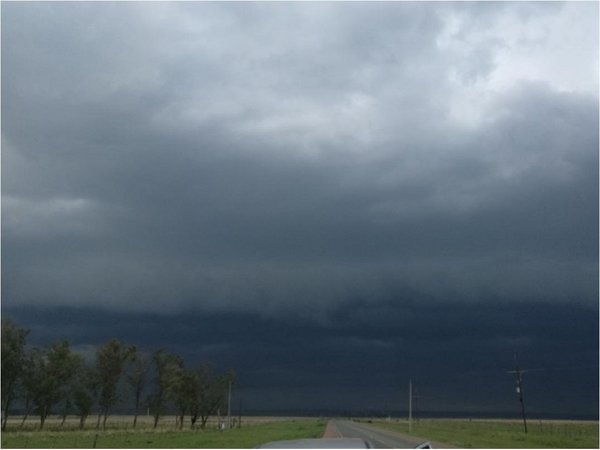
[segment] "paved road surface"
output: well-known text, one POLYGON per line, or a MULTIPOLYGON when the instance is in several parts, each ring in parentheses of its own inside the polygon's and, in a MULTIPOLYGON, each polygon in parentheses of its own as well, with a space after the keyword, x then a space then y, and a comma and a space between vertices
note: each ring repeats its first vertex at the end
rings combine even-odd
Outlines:
POLYGON ((367 441, 375 448, 414 448, 423 441, 410 436, 403 436, 402 434, 377 428, 369 425, 346 420, 332 420, 333 423, 340 437, 347 438, 359 438, 367 441))

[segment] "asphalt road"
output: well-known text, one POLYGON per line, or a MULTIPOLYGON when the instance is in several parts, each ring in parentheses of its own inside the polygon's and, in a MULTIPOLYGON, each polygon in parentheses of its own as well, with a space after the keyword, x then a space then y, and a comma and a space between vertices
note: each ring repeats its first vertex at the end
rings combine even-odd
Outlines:
POLYGON ((398 433, 393 432, 377 428, 366 424, 358 423, 347 420, 333 420, 333 423, 340 437, 347 438, 359 438, 367 441, 375 448, 414 448, 422 442, 412 437, 407 436, 405 437, 398 433))

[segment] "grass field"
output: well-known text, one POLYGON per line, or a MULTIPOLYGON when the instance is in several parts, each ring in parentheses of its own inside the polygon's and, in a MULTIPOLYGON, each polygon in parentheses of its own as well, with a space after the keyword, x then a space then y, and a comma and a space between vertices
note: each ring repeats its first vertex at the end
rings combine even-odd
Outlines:
POLYGON ((55 428, 42 431, 27 431, 9 430, 2 433, 1 444, 3 448, 164 448, 253 448, 262 443, 279 440, 322 437, 326 424, 324 420, 309 419, 296 419, 284 421, 256 421, 238 428, 227 430, 208 429, 204 430, 177 430, 165 427, 155 430, 144 428, 138 430, 114 428, 98 432, 89 429, 82 431, 71 429, 60 430, 55 428))
MULTIPOLYGON (((411 434, 435 441, 439 441, 462 448, 599 448, 599 433, 598 422, 574 421, 548 421, 532 420, 528 421, 528 434, 524 433, 522 422, 506 420, 469 420, 447 419, 423 419, 413 423, 411 434)), ((398 422, 374 421, 373 425, 404 433, 408 433, 408 425, 406 421, 398 422)))

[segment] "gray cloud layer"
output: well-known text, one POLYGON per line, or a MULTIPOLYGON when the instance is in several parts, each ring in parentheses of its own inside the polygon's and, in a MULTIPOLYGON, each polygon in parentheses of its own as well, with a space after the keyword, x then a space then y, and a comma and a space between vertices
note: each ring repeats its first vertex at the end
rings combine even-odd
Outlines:
POLYGON ((34 345, 67 338, 86 355, 111 336, 150 350, 163 346, 184 355, 189 365, 208 360, 237 369, 245 408, 355 408, 360 411, 404 408, 409 377, 420 387, 421 409, 519 413, 510 370, 515 350, 528 368, 542 368, 527 373, 528 407, 532 413, 598 417, 598 4, 578 2, 398 3, 314 3, 2 2, 2 313, 29 328, 34 345))
POLYGON ((303 314, 319 320, 342 303, 359 297, 377 304, 408 295, 433 303, 535 300, 597 304, 598 153, 597 4, 262 4, 57 4, 2 4, 2 239, 3 305, 99 305, 115 309, 236 310, 268 314, 303 314), (565 48, 551 46, 567 29, 548 29, 549 24, 566 26, 582 18, 580 29, 591 33, 578 49, 577 65, 540 76, 519 59, 528 55, 542 65, 553 67, 565 48))

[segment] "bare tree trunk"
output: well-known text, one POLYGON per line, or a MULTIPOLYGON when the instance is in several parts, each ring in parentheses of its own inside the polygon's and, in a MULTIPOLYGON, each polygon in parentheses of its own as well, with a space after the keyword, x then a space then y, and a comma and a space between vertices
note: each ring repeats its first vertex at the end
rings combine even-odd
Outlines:
POLYGON ((47 416, 47 407, 48 406, 44 405, 40 413, 40 430, 42 430, 44 426, 45 421, 47 416))
POLYGON ((69 412, 70 407, 71 409, 71 400, 69 399, 68 398, 65 402, 65 407, 63 410, 63 414, 62 418, 63 418, 62 422, 60 423, 60 427, 62 428, 67 420, 67 415, 69 412))
POLYGON ((10 399, 8 399, 5 404, 4 411, 3 409, 2 422, 1 429, 4 431, 6 429, 8 413, 8 408, 10 403, 10 399))
POLYGON ((2 422, 1 429, 4 430, 6 429, 8 414, 9 405, 10 405, 12 398, 10 391, 12 388, 12 386, 9 386, 9 392, 7 396, 6 397, 4 408, 2 412, 2 422))
POLYGON ((7 424, 8 412, 9 406, 12 400, 13 388, 14 384, 14 380, 10 382, 10 383, 6 390, 8 392, 4 392, 6 400, 5 399, 5 404, 2 413, 2 421, 1 430, 5 430, 7 424))
POLYGON ((135 429, 137 423, 138 411, 139 411, 140 395, 137 391, 136 393, 135 406, 135 413, 133 423, 133 428, 135 429))
POLYGON ((104 413, 103 422, 102 427, 104 431, 106 428, 106 423, 108 415, 108 408, 109 407, 105 408, 104 413))
POLYGON ((102 412, 99 412, 98 415, 97 423, 96 425, 96 429, 99 429, 100 428, 100 424, 102 416, 102 412))
POLYGON ((20 425, 21 428, 23 428, 24 424, 27 419, 33 408, 33 404, 30 404, 29 399, 26 406, 26 412, 24 416, 20 425))
POLYGON ((82 429, 84 428, 87 417, 87 414, 82 414, 80 417, 79 428, 82 429))
POLYGON ((70 402, 68 400, 65 404, 62 416, 62 421, 60 427, 62 428, 64 425, 65 424, 68 411, 68 410, 70 406, 70 402))

